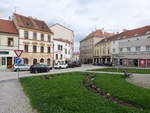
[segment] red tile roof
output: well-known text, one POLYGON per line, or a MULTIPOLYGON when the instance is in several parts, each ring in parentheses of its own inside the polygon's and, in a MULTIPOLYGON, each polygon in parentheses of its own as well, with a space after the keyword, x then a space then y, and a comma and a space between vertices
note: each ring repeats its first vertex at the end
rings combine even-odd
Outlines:
POLYGON ((18 32, 14 23, 12 22, 14 21, 0 19, 0 32, 5 33, 19 34, 18 33, 18 32))
POLYGON ((60 38, 55 38, 54 40, 63 42, 71 44, 69 43, 73 43, 71 41, 62 39, 60 38))
POLYGON ((82 40, 79 42, 81 42, 85 40, 90 39, 94 37, 108 37, 114 35, 114 33, 102 32, 104 31, 99 29, 91 33, 82 40))
POLYGON ((26 28, 37 30, 47 32, 53 33, 52 32, 44 21, 38 20, 31 17, 28 17, 14 13, 13 16, 15 18, 17 26, 21 27, 26 28))
POLYGON ((148 34, 150 34, 150 26, 144 26, 146 27, 142 27, 130 30, 127 30, 118 34, 114 35, 102 40, 96 44, 98 44, 104 42, 115 40, 123 39, 130 38, 137 36, 148 34))

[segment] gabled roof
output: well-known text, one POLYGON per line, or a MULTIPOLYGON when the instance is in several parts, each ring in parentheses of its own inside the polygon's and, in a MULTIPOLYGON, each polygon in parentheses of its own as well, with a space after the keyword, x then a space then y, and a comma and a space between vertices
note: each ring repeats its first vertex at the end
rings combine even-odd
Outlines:
POLYGON ((66 27, 65 26, 58 23, 57 23, 51 26, 49 26, 50 29, 54 26, 58 25, 59 26, 64 28, 72 32, 74 31, 66 27))
POLYGON ((144 26, 146 27, 142 27, 130 30, 127 30, 118 34, 111 36, 105 39, 103 39, 96 44, 96 45, 101 43, 114 40, 118 40, 122 39, 131 38, 137 36, 148 34, 150 34, 150 26, 144 26))
POLYGON ((71 44, 69 43, 73 43, 71 41, 62 39, 63 38, 55 38, 54 40, 63 42, 71 44))
POLYGON ((5 33, 18 34, 18 30, 16 28, 15 23, 14 25, 13 21, 0 19, 0 32, 5 33))
POLYGON ((114 33, 102 32, 104 31, 99 29, 91 33, 82 40, 80 42, 90 39, 96 37, 108 37, 114 35, 114 33))
POLYGON ((17 26, 21 27, 26 28, 37 30, 47 32, 52 33, 52 32, 49 28, 45 22, 37 19, 31 18, 33 17, 28 17, 14 13, 13 16, 16 20, 16 22, 17 26))

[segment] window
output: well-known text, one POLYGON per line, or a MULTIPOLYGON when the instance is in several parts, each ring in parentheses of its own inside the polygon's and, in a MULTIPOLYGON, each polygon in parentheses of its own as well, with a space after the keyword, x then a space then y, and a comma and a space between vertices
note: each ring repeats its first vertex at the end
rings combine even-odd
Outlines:
POLYGON ((27 39, 28 39, 28 31, 24 31, 24 38, 27 39))
POLYGON ((67 54, 67 49, 65 49, 65 54, 67 54))
POLYGON ((110 54, 110 50, 108 48, 108 54, 110 54))
POLYGON ((130 47, 127 47, 127 52, 130 52, 130 47))
POLYGON ((124 51, 123 50, 123 48, 120 48, 120 52, 124 51))
POLYGON ((44 59, 42 57, 40 60, 40 63, 44 63, 44 59))
POLYGON ((33 53, 36 53, 37 51, 37 46, 33 46, 33 53))
POLYGON ((150 45, 149 45, 147 46, 146 47, 146 51, 150 51, 150 45))
POLYGON ((61 44, 60 49, 63 50, 63 46, 61 44))
POLYGON ((24 48, 25 52, 28 52, 28 45, 24 45, 24 48))
POLYGON ((2 57, 2 65, 6 65, 6 58, 4 57, 2 57))
POLYGON ((56 61, 58 58, 58 54, 56 54, 56 61))
POLYGON ((140 51, 141 48, 138 46, 136 47, 136 51, 140 51))
POLYGON ((113 41, 113 44, 115 44, 115 41, 113 41))
POLYGON ((44 41, 44 34, 41 34, 41 41, 44 41))
POLYGON ((49 46, 48 48, 48 53, 52 52, 51 51, 51 48, 49 46))
POLYGON ((61 53, 60 59, 64 58, 63 57, 63 55, 61 53))
POLYGON ((37 33, 35 31, 33 34, 33 40, 37 40, 37 33))
POLYGON ((113 49, 114 54, 116 51, 116 49, 113 49))
POLYGON ((150 36, 148 36, 147 39, 150 39, 150 36))
POLYGON ((14 43, 13 38, 8 38, 8 46, 10 47, 14 46, 14 43))
POLYGON ((47 59, 47 65, 50 66, 51 62, 51 60, 49 59, 47 59))
POLYGON ((23 58, 24 64, 28 64, 29 61, 28 58, 24 58, 24 60, 23 58))
POLYGON ((41 53, 44 53, 44 47, 42 45, 41 49, 41 53))
POLYGON ((51 37, 52 36, 48 35, 48 42, 51 42, 51 37))

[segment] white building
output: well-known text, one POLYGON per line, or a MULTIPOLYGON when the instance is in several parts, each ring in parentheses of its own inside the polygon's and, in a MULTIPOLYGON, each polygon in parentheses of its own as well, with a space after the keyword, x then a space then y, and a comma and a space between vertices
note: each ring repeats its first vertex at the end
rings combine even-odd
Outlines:
POLYGON ((18 32, 13 22, 13 21, 8 20, 4 20, 0 19, 0 70, 4 70, 8 68, 11 68, 12 66, 15 62, 16 55, 14 51, 14 50, 18 49, 18 32))
POLYGON ((72 57, 74 49, 74 32, 70 29, 69 29, 66 27, 62 25, 58 24, 53 24, 55 25, 50 26, 50 30, 54 33, 54 62, 61 61, 65 61, 67 62, 72 60, 72 57), (60 50, 61 49, 63 50, 60 50))
POLYGON ((72 53, 71 55, 72 51, 72 42, 71 42, 67 40, 59 39, 54 39, 54 63, 62 62, 66 63, 70 61, 71 61, 72 57, 72 53))

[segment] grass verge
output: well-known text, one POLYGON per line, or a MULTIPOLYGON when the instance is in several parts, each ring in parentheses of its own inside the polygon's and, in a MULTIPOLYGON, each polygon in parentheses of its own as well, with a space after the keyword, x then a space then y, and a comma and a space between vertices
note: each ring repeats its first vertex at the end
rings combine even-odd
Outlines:
POLYGON ((138 106, 142 106, 145 110, 146 109, 150 110, 150 90, 148 89, 147 89, 137 86, 134 85, 129 83, 125 80, 123 78, 121 75, 104 74, 99 75, 101 76, 96 76, 96 78, 95 82, 97 87, 104 91, 109 93, 112 96, 125 101, 133 104, 138 106))
POLYGON ((85 78, 86 73, 75 72, 73 73, 58 74, 64 76, 56 76, 52 78, 47 80, 42 77, 38 76, 39 77, 33 77, 21 78, 20 80, 25 92, 28 96, 33 107, 34 108, 40 113, 150 113, 146 110, 142 111, 134 108, 127 107, 120 105, 116 104, 101 97, 87 90, 83 85, 83 81, 85 78))

